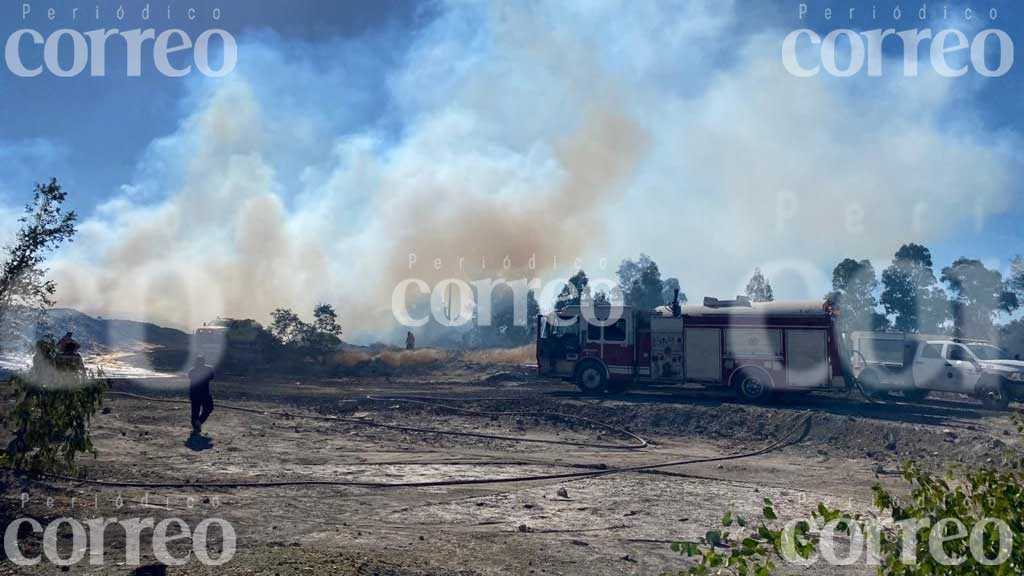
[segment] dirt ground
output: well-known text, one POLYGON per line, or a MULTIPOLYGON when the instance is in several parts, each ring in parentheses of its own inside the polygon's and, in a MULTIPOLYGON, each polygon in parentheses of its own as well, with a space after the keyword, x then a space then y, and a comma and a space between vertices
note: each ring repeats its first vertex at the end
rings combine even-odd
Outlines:
MULTIPOLYGON (((768 407, 743 406, 724 394, 670 387, 649 387, 602 398, 582 397, 567 383, 536 379, 528 369, 490 366, 400 377, 367 377, 311 380, 239 378, 214 382, 216 401, 249 409, 346 418, 336 421, 216 409, 206 427, 212 446, 188 446, 188 405, 111 395, 92 424, 98 457, 82 460, 90 479, 183 484, 172 488, 112 487, 73 482, 7 478, 7 515, 52 518, 182 518, 193 528, 210 516, 228 520, 237 533, 237 553, 222 567, 203 566, 193 557, 185 566, 157 566, 144 533, 140 567, 126 562, 124 531, 109 528, 102 546, 66 572, 97 574, 382 574, 658 574, 683 570, 688 562, 669 550, 673 540, 695 540, 717 525, 726 509, 757 519, 764 497, 774 501, 782 519, 804 516, 819 500, 850 510, 871 509, 871 488, 876 482, 900 492, 906 487, 896 473, 902 461, 914 460, 934 469, 995 463, 1018 442, 1009 414, 986 411, 971 400, 947 396, 918 403, 869 404, 860 399, 823 395, 801 396, 768 407), (334 486, 194 487, 205 482, 339 481, 389 484, 574 473, 753 452, 783 440, 785 447, 754 457, 592 477, 425 487, 334 486), (630 449, 634 439, 596 424, 554 416, 472 414, 402 400, 371 398, 398 395, 430 396, 443 405, 480 411, 553 412, 578 416, 629 430, 650 442, 646 448, 630 449), (505 436, 507 440, 408 431, 401 426, 505 436), (523 441, 530 439, 598 445, 602 447, 523 441)), ((112 390, 168 399, 185 398, 182 379, 116 381, 112 390)), ((836 568, 820 565, 791 569, 798 574, 869 574, 870 567, 836 568)), ((4 561, 0 573, 67 573, 46 561, 27 569, 4 561)), ((38 556, 43 543, 29 534, 21 546, 28 556, 38 556)), ((70 535, 62 534, 57 550, 70 555, 70 535)), ((188 540, 175 542, 170 551, 184 558, 188 540)), ((211 530, 211 556, 219 550, 220 534, 211 530)))

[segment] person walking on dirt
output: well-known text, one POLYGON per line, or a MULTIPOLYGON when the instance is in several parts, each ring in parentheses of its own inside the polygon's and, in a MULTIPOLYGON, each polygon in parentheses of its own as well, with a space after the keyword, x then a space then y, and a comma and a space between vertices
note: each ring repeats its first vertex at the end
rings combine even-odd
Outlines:
POLYGON ((415 347, 415 337, 411 331, 408 331, 406 338, 406 350, 413 350, 415 347))
POLYGON ((191 420, 193 436, 201 434, 203 425, 213 410, 214 404, 210 388, 210 384, 214 377, 213 367, 206 365, 204 356, 196 356, 194 367, 188 373, 190 382, 189 395, 191 403, 191 420))

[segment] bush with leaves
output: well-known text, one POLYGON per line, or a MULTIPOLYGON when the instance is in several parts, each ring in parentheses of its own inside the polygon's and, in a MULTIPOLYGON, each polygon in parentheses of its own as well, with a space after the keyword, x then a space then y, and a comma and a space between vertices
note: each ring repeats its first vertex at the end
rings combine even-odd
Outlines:
POLYGON ((676 542, 671 546, 674 551, 696 559, 696 563, 681 574, 699 575, 770 576, 784 563, 811 561, 822 548, 820 529, 831 523, 842 533, 866 544, 868 558, 874 558, 880 576, 942 576, 977 575, 1008 576, 1024 573, 1024 458, 1013 456, 1004 459, 1004 469, 988 468, 938 476, 911 464, 903 466, 902 477, 910 486, 910 497, 899 497, 877 484, 873 488, 876 511, 865 513, 852 513, 831 509, 821 502, 805 519, 790 524, 790 531, 780 527, 772 502, 765 498, 761 519, 752 527, 742 518, 727 512, 722 521, 722 529, 709 531, 700 542, 676 542))
POLYGON ((14 376, 6 383, 4 405, 10 409, 0 416, 0 423, 10 439, 5 451, 0 457, 0 463, 15 470, 34 472, 74 472, 76 456, 83 453, 96 454, 91 439, 89 425, 91 418, 100 407, 106 386, 101 373, 92 373, 84 369, 69 369, 57 352, 51 338, 39 341, 31 370, 14 376))
POLYGON ((62 210, 67 194, 54 178, 47 184, 36 184, 32 202, 26 206, 24 214, 19 221, 21 225, 12 244, 5 247, 5 259, 0 265, 0 338, 7 342, 24 330, 28 323, 37 321, 45 310, 52 307, 56 287, 53 281, 45 277, 47 270, 42 266, 47 254, 65 242, 71 241, 75 233, 76 213, 62 210))
POLYGON ((337 349, 341 343, 342 328, 337 321, 337 313, 331 304, 321 303, 314 307, 314 323, 306 323, 295 313, 289 309, 276 309, 271 313, 272 323, 269 331, 283 346, 301 355, 314 357, 321 365, 325 364, 329 354, 337 349))
POLYGON ((782 541, 782 531, 771 526, 770 522, 777 519, 772 502, 764 498, 763 518, 751 527, 744 517, 728 512, 723 517, 720 529, 708 530, 700 542, 673 542, 672 551, 697 559, 697 563, 680 574, 699 576, 726 574, 746 576, 768 576, 773 573, 781 557, 782 541))
MULTIPOLYGON (((9 435, 6 450, 0 456, 0 464, 19 470, 37 471, 72 470, 77 454, 95 452, 89 434, 89 420, 101 404, 105 383, 82 369, 81 357, 58 356, 55 343, 51 339, 38 342, 32 371, 14 376, 2 387, 3 399, 0 425, 9 435)), ((27 205, 13 242, 5 248, 5 259, 0 265, 0 342, 11 342, 54 304, 55 283, 47 277, 44 263, 48 253, 72 239, 75 233, 75 212, 65 212, 63 207, 67 194, 54 178, 49 183, 36 185, 32 202, 27 205)))

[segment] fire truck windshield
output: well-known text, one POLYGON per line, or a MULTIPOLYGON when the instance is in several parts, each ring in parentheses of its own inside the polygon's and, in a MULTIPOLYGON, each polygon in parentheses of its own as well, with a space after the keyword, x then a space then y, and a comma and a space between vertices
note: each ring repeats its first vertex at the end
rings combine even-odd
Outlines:
POLYGON ((574 322, 568 325, 557 326, 548 321, 547 318, 542 318, 542 323, 541 338, 545 339, 554 338, 563 338, 567 336, 578 336, 580 328, 579 329, 580 322, 574 322))

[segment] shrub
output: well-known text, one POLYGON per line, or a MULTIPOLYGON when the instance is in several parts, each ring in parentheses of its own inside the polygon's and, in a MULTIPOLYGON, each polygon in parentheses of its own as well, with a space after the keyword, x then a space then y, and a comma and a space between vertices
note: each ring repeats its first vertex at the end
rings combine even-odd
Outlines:
POLYGON ((90 435, 89 425, 91 418, 99 408, 107 385, 101 374, 91 374, 84 370, 57 370, 51 362, 41 362, 37 359, 31 372, 13 376, 6 384, 5 410, 0 417, 0 423, 10 438, 6 450, 0 457, 1 464, 19 471, 40 472, 74 472, 76 457, 82 453, 96 454, 90 435))
POLYGON ((930 473, 913 464, 904 465, 901 476, 910 486, 910 497, 898 497, 877 484, 873 487, 875 511, 863 514, 834 510, 820 502, 806 520, 796 522, 792 530, 782 530, 771 501, 765 499, 761 518, 752 527, 743 519, 728 512, 723 518, 722 528, 707 532, 700 542, 674 542, 671 549, 698 561, 681 574, 697 575, 771 576, 784 563, 809 559, 820 551, 820 529, 831 521, 840 533, 852 535, 857 529, 870 545, 867 552, 876 556, 880 576, 957 576, 1014 575, 1024 573, 1024 461, 1017 455, 1004 460, 1005 467, 947 473, 945 477, 930 473), (1001 521, 1009 530, 1001 534, 999 525, 991 519, 1001 521), (1009 539, 1009 546, 1000 543, 1000 536, 1009 539), (918 527, 910 530, 904 528, 911 523, 918 527))

